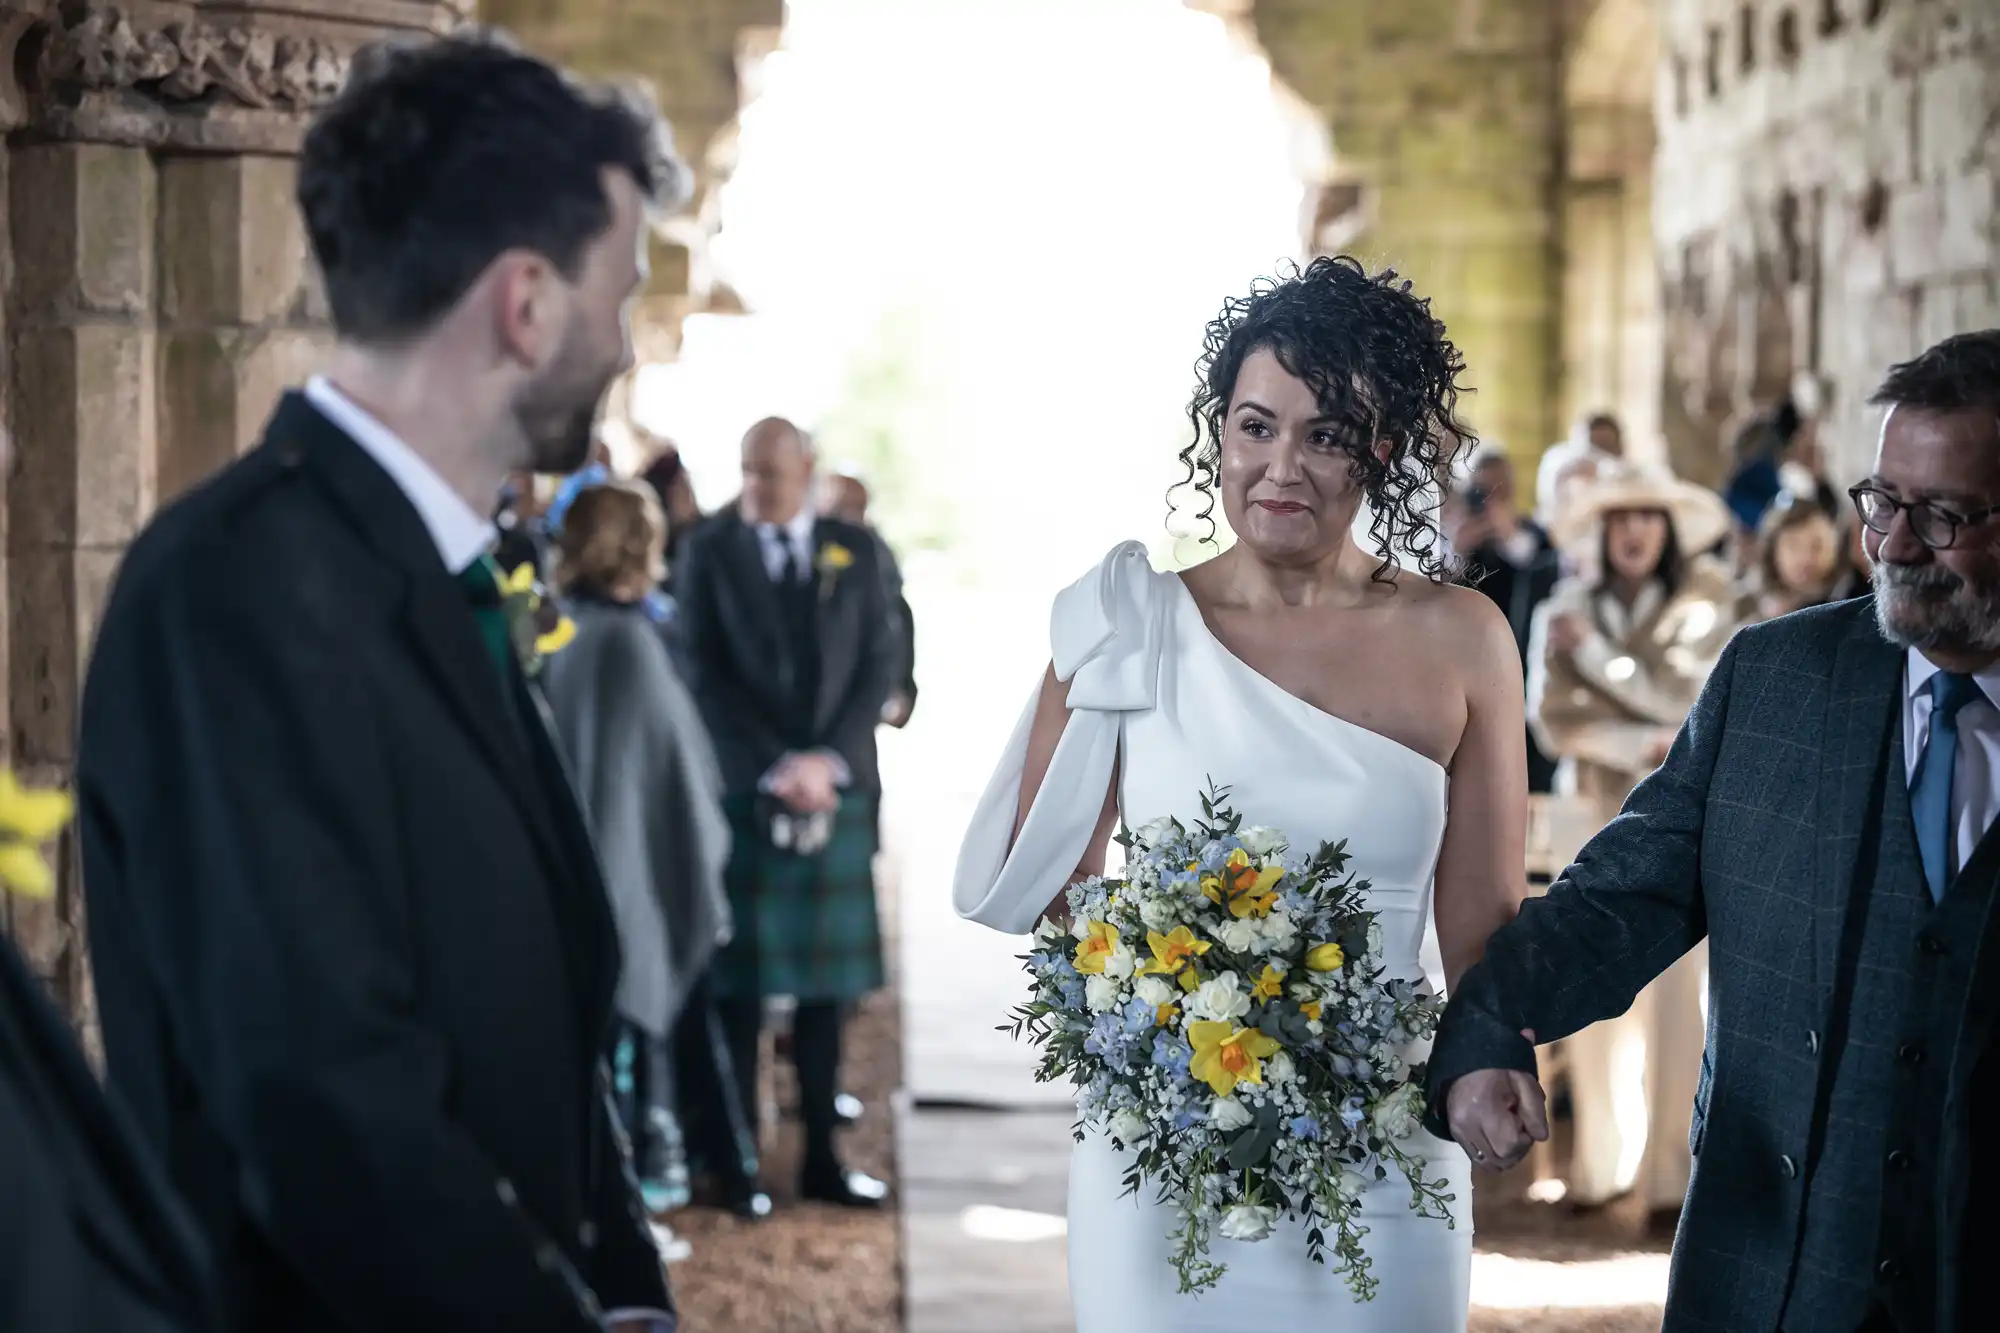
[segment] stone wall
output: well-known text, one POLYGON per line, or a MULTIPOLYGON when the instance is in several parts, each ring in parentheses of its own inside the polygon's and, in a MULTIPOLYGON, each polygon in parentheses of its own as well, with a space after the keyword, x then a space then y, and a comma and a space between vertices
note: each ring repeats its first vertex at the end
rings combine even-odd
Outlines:
POLYGON ((1257 0, 1250 10, 1255 32, 1277 75, 1328 119, 1337 175, 1321 190, 1310 242, 1319 251, 1344 250, 1408 274, 1428 296, 1468 358, 1477 393, 1467 406, 1473 425, 1528 461, 1559 433, 1559 176, 1563 153, 1561 54, 1572 7, 1568 0, 1403 0, 1390 4, 1328 4, 1313 0, 1257 0))
POLYGON ((1655 220, 1664 284, 1670 434, 1676 457, 1695 475, 1719 472, 1718 443, 1735 413, 1780 394, 1800 371, 1824 389, 1825 436, 1839 480, 1853 479, 1869 467, 1875 422, 1864 401, 1886 367, 1953 332, 2000 325, 2000 230, 1996 230, 1996 173, 2000 168, 2000 7, 1991 0, 1666 0, 1660 11, 1662 59, 1655 220))

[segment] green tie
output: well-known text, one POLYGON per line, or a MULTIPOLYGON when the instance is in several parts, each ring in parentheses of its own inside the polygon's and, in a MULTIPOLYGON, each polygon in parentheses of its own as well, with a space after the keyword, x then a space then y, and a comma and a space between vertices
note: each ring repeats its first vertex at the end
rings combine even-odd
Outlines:
POLYGON ((489 555, 483 555, 457 576, 471 609, 490 658, 500 678, 504 694, 511 691, 513 664, 513 650, 510 631, 503 603, 501 573, 497 562, 489 555))

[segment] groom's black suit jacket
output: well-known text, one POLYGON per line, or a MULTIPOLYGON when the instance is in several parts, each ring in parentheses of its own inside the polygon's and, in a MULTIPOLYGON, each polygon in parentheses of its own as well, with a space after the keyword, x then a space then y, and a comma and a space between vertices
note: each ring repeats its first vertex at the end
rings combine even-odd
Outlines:
POLYGON ((1452 1081, 1479 1068, 1535 1069, 1523 1028, 1550 1042, 1626 1010, 1642 987, 1703 938, 1710 942, 1708 1028, 1692 1134, 1695 1168, 1678 1233, 1664 1326, 1667 1332, 1793 1329, 1795 1333, 1855 1333, 1800 1313, 1819 1294, 1866 1288, 1855 1300, 1898 1313, 1883 1329, 1987 1330, 2000 1306, 2000 1270, 1973 1247, 1970 1205, 2000 1187, 1993 1132, 2000 1119, 1994 1046, 2000 1008, 2000 824, 1989 831, 1934 911, 1915 864, 1901 741, 1904 653, 1881 636, 1868 598, 1796 613, 1740 632, 1729 644, 1667 758, 1549 890, 1493 936, 1452 994, 1429 1065, 1430 1127, 1446 1132, 1439 1114, 1452 1081), (1838 1274, 1811 1261, 1830 1248, 1869 1255, 1838 1274), (1939 998, 1930 1011, 1907 999, 1895 1014, 1898 989, 1939 998), (1896 873, 1916 885, 1895 919, 1896 873), (1850 1002, 1859 994, 1890 1002, 1863 1013, 1850 1002), (1895 931, 1863 930, 1863 923, 1894 920, 1895 931), (1829 1124, 1837 1099, 1846 1120, 1829 1124))
POLYGON ((103 619, 85 691, 78 779, 89 923, 111 1084, 129 1105, 213 1245, 231 1329, 588 1333, 604 1308, 671 1308, 602 1073, 620 958, 593 851, 528 687, 516 671, 504 686, 464 597, 413 506, 369 455, 295 393, 282 402, 260 447, 157 517, 128 553, 103 619))
POLYGON ((212 1333, 214 1316, 205 1257, 155 1163, 139 1148, 131 1124, 105 1096, 72 1034, 10 943, 0 936, 0 1329, 16 1333, 212 1333))

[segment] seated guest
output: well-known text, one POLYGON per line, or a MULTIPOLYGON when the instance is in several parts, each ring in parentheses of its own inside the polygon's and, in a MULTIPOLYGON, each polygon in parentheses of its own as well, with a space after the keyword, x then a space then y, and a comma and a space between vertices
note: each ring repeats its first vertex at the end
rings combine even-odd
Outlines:
POLYGON ((1852 573, 1844 552, 1845 540, 1835 520, 1813 499, 1803 499, 1789 491, 1780 495, 1767 511, 1758 530, 1754 566, 1740 611, 1745 622, 1753 623, 1841 599, 1836 594, 1852 573))
MULTIPOLYGON (((616 1054, 617 1088, 644 1196, 656 1212, 686 1202, 686 1178, 668 1042, 715 951, 728 937, 731 919, 722 884, 731 841, 720 803, 722 777, 703 724, 647 609, 662 570, 665 528, 658 505, 644 485, 614 481, 577 491, 568 508, 558 541, 557 580, 577 635, 544 669, 545 690, 602 865, 624 960, 616 997, 622 1030, 616 1054)), ((686 1092, 711 1097, 731 1090, 720 1086, 686 1092)))

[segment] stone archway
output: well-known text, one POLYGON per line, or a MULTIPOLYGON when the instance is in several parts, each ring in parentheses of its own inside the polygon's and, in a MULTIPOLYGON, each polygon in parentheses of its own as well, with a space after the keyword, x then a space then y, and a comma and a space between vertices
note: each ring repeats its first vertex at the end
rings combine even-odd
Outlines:
POLYGON ((1620 417, 1633 455, 1657 459, 1667 455, 1660 424, 1661 349, 1658 272, 1652 226, 1655 91, 1659 49, 1650 0, 1597 0, 1567 41, 1563 55, 1564 162, 1560 187, 1561 301, 1560 417, 1566 425, 1590 410, 1610 410, 1620 417))

